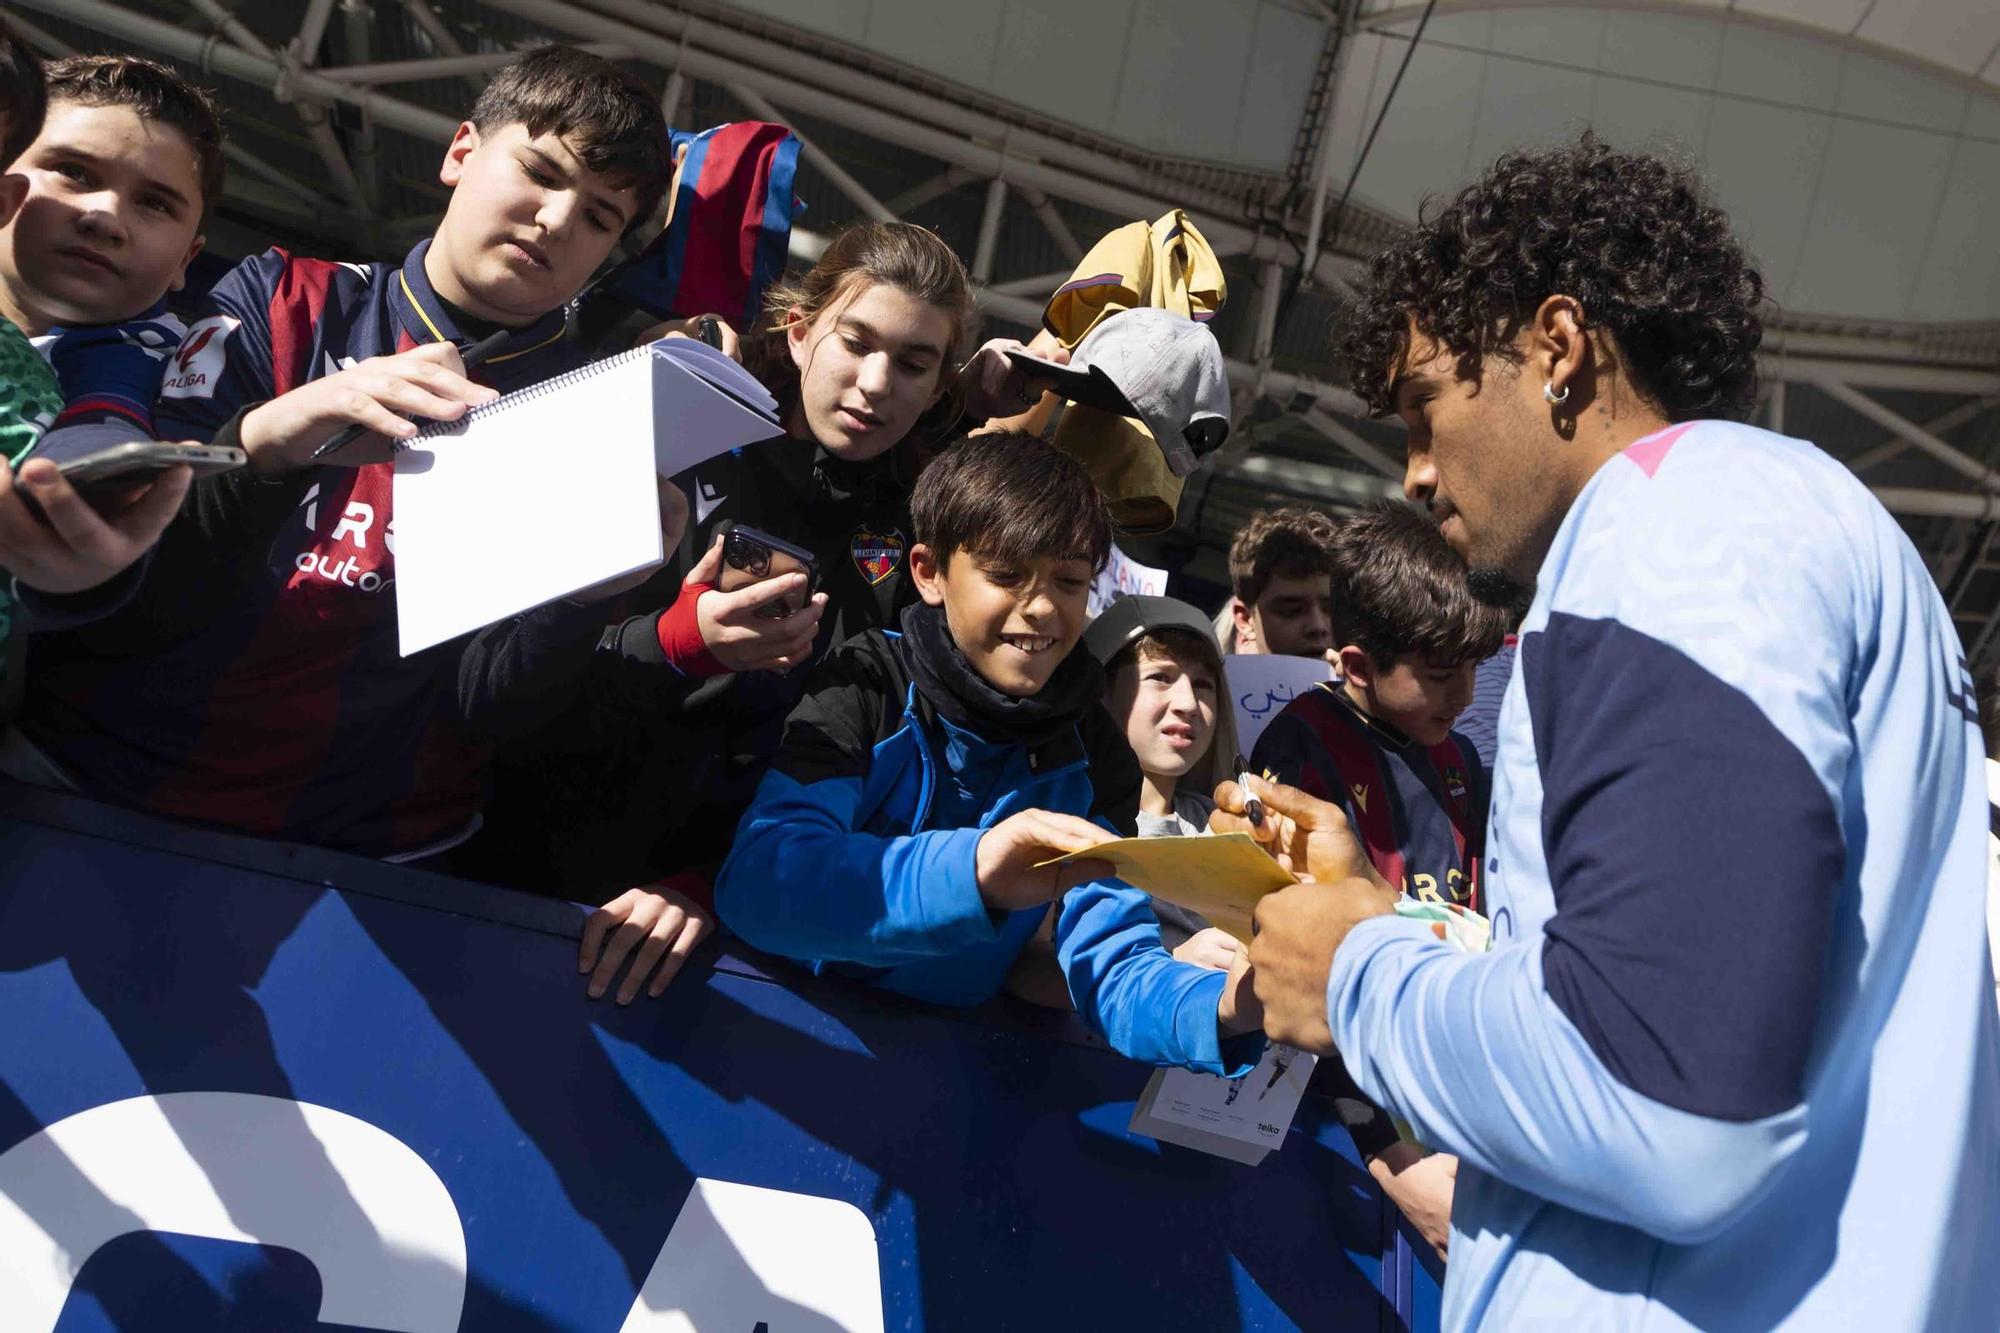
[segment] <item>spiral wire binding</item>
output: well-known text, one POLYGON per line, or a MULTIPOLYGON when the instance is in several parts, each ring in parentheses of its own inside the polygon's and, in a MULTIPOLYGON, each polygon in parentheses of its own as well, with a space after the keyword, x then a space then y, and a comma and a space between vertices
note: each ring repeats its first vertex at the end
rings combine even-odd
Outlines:
POLYGON ((550 393, 563 391, 574 385, 651 355, 651 345, 644 345, 582 366, 565 373, 511 392, 491 402, 473 407, 455 421, 429 423, 407 441, 397 443, 399 450, 433 438, 461 434, 472 422, 501 413, 518 404, 550 393))

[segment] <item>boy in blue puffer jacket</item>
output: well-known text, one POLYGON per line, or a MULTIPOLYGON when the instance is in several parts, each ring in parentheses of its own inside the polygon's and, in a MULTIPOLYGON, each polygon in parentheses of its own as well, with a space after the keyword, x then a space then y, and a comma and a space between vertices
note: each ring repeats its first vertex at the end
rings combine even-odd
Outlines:
POLYGON ((1057 955, 1078 1011, 1120 1051, 1136 1059, 1217 1073, 1245 1071, 1260 1053, 1259 1020, 1243 976, 1175 961, 1163 948, 1147 894, 1104 875, 1101 861, 1037 868, 1046 860, 1134 830, 1141 774, 1130 748, 1099 702, 1105 678, 1090 653, 1072 653, 1085 624, 1087 590, 1109 552, 1110 526, 1104 503, 1080 465, 1030 435, 1007 432, 969 437, 929 465, 915 489, 909 570, 923 601, 904 612, 901 634, 873 629, 837 647, 816 670, 787 723, 779 758, 760 786, 715 888, 722 920, 751 944, 927 1001, 971 1005, 995 995, 1015 958, 1055 903, 1057 955))

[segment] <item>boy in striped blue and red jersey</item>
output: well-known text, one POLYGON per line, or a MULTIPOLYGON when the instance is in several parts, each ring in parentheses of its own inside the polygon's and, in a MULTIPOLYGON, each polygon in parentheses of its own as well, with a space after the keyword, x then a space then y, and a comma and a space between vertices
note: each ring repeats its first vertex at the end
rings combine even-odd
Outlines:
POLYGON ((1253 768, 1341 806, 1386 882, 1417 898, 1477 907, 1488 778, 1472 743, 1452 726, 1471 700, 1476 663, 1492 654, 1506 633, 1500 613, 1471 597, 1464 565, 1425 516, 1405 506, 1384 501, 1340 522, 1332 539, 1334 628, 1341 676, 1293 701, 1264 731, 1255 748, 1253 768))
MULTIPOLYGON (((1475 665, 1498 647, 1507 628, 1501 614, 1472 597, 1465 566, 1426 516, 1406 506, 1384 502, 1337 522, 1330 536, 1332 627, 1341 676, 1296 698, 1262 733, 1254 750, 1252 768, 1340 806, 1385 882, 1417 898, 1480 909, 1479 875, 1484 843, 1488 778, 1471 742, 1451 726, 1472 699, 1475 665)), ((1388 1116, 1365 1097, 1335 1061, 1325 1076, 1338 1113, 1379 1185, 1441 1254, 1446 1248, 1455 1163, 1401 1139, 1388 1116)))
POLYGON ((165 65, 131 56, 75 55, 32 70, 18 38, 4 37, 20 54, 0 62, 10 86, 0 165, 9 172, 0 213, 0 328, 44 364, 21 366, 55 392, 55 409, 1 447, 7 461, 27 471, 0 479, 0 720, 11 716, 22 686, 25 631, 86 623, 112 612, 137 587, 145 556, 181 502, 188 480, 181 468, 116 497, 100 511, 77 494, 50 463, 30 460, 48 432, 102 420, 137 439, 154 435, 153 408, 165 360, 185 330, 165 306, 202 244, 201 219, 222 185, 221 128, 208 96, 165 65))
MULTIPOLYGON (((403 861, 444 851, 477 828, 491 744, 558 711, 587 664, 606 615, 584 595, 513 617, 473 636, 404 658, 396 645, 391 440, 415 433, 410 417, 450 420, 503 392, 576 367, 585 356, 565 335, 565 309, 623 234, 649 215, 670 176, 664 124, 652 94, 613 64, 573 48, 544 47, 513 63, 489 84, 446 150, 439 178, 454 190, 439 230, 398 263, 332 263, 270 250, 225 276, 172 358, 156 411, 164 436, 240 444, 251 466, 198 483, 134 601, 106 622, 47 639, 20 726, 51 777, 105 798, 181 817, 403 861), (468 379, 459 350, 504 329, 503 345, 468 379), (369 431, 321 464, 314 451, 351 424, 369 431)), ((495 576, 535 540, 534 515, 494 515, 495 576)), ((671 545, 685 507, 666 504, 671 545)))

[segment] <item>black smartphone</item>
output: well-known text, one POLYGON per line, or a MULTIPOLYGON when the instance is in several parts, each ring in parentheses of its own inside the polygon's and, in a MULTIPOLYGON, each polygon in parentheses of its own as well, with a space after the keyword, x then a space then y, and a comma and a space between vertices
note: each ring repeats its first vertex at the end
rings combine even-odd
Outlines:
POLYGON ((44 457, 55 463, 63 476, 81 492, 115 491, 143 483, 175 464, 189 464, 197 477, 238 468, 248 462, 244 451, 235 447, 147 439, 128 426, 113 422, 92 422, 51 431, 23 461, 44 457))
POLYGON ((716 587, 722 591, 734 591, 768 579, 801 572, 806 576, 806 587, 797 599, 780 598, 760 609, 758 615, 763 618, 781 619, 805 608, 817 588, 819 575, 816 555, 802 547, 748 525, 726 522, 718 526, 723 535, 723 570, 716 587))
POLYGON ((241 448, 164 441, 132 440, 57 462, 60 473, 81 491, 112 483, 137 483, 178 464, 189 464, 197 477, 242 467, 248 460, 241 448))

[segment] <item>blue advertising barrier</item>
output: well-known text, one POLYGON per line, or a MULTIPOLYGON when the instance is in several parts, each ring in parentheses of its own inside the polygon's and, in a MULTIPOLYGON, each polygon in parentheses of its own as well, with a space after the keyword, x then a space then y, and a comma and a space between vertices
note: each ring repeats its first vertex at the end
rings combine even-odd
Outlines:
POLYGON ((1106 1050, 1069 1017, 1005 1000, 972 1012, 933 1009, 803 973, 732 946, 704 950, 660 1000, 588 1001, 575 963, 579 908, 319 851, 189 829, 57 794, 0 784, 0 1327, 13 1332, 158 1329, 661 1330, 1422 1328, 1435 1326, 1436 1288, 1340 1131, 1309 1097, 1284 1148, 1253 1169, 1125 1133, 1149 1071, 1106 1050))

